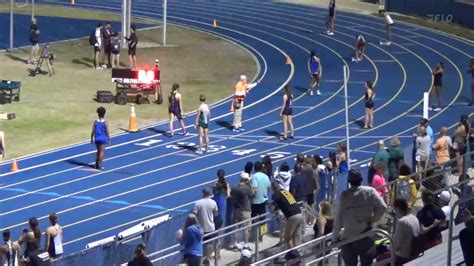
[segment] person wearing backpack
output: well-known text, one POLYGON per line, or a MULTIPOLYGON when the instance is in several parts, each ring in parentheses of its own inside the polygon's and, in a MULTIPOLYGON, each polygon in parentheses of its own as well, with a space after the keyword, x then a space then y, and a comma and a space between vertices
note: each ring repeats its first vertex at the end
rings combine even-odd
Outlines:
POLYGON ((409 177, 411 174, 410 168, 405 164, 400 166, 400 174, 395 184, 394 185, 394 189, 390 189, 393 191, 391 198, 393 203, 397 199, 403 199, 407 201, 409 208, 413 207, 416 201, 417 195, 417 191, 416 184, 413 179, 409 177))
POLYGON ((103 24, 99 23, 96 28, 92 31, 89 37, 89 43, 92 47, 93 45, 94 52, 93 56, 94 68, 95 70, 99 70, 104 69, 100 66, 99 59, 100 52, 101 46, 101 31, 102 25, 103 24))

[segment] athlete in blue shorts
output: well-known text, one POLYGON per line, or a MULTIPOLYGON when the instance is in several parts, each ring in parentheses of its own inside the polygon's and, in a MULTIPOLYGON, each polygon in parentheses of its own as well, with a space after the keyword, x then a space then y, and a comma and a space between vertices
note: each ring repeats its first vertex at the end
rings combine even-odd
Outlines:
POLYGON ((106 108, 102 107, 97 108, 98 119, 94 121, 92 128, 91 137, 91 143, 95 143, 97 150, 96 161, 96 165, 95 165, 97 169, 104 169, 102 164, 104 159, 105 147, 108 144, 110 144, 110 138, 109 134, 108 125, 105 119, 106 108))
POLYGON ((308 67, 310 72, 311 80, 310 88, 308 90, 311 96, 313 92, 315 88, 316 90, 317 95, 321 95, 320 90, 319 92, 320 82, 320 59, 316 56, 316 52, 313 50, 310 55, 308 62, 308 67))

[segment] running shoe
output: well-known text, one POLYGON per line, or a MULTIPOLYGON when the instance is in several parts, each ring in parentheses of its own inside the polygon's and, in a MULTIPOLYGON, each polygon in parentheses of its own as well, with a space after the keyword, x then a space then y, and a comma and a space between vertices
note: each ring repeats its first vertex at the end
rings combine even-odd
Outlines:
POLYGON ((313 96, 313 90, 310 90, 310 95, 313 96))
POLYGON ((184 136, 185 136, 189 133, 186 131, 185 131, 181 134, 184 136))
POLYGON ((437 107, 439 108, 435 108, 434 111, 437 112, 441 111, 441 108, 437 107))
POLYGON ((240 132, 240 129, 236 128, 235 128, 231 131, 236 132, 238 132, 236 133, 240 132))
POLYGON ((203 153, 204 152, 200 149, 198 149, 197 151, 196 149, 196 154, 202 155, 203 153))
POLYGON ((334 34, 334 32, 328 32, 329 37, 330 36, 333 36, 334 34))
POLYGON ((294 139, 294 136, 289 136, 290 139, 294 139))
POLYGON ((365 126, 361 129, 369 129, 369 127, 367 126, 365 126))
POLYGON ((287 138, 283 137, 278 138, 280 139, 280 141, 286 142, 287 140, 287 138))
POLYGON ((430 111, 433 111, 433 108, 432 107, 428 107, 429 112, 430 111))
POLYGON ((391 45, 391 42, 389 41, 387 42, 386 43, 387 46, 391 45))
POLYGON ((321 94, 319 90, 317 90, 316 93, 319 97, 321 94))
POLYGON ((352 62, 357 62, 358 60, 356 58, 352 57, 352 62))

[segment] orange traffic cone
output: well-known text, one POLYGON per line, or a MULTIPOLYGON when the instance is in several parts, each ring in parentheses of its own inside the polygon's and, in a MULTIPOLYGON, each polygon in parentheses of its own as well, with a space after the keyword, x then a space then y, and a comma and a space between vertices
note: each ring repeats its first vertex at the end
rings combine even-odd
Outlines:
POLYGON ((131 132, 136 132, 138 131, 137 120, 135 111, 135 107, 134 104, 132 104, 131 111, 129 119, 129 127, 128 131, 131 132))
POLYGON ((215 28, 217 28, 218 27, 217 22, 218 21, 214 19, 213 22, 212 26, 215 28))
POLYGON ((12 163, 11 172, 17 172, 19 170, 16 159, 13 159, 12 163))
POLYGON ((287 56, 286 59, 286 63, 284 64, 291 65, 292 63, 291 58, 287 56))

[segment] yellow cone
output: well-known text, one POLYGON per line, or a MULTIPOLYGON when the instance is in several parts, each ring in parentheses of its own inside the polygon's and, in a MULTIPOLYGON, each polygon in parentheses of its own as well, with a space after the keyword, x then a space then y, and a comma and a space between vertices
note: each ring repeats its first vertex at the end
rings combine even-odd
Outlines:
POLYGON ((129 127, 128 131, 131 132, 137 132, 138 130, 137 120, 135 111, 135 107, 134 104, 132 104, 131 111, 129 119, 129 127))

